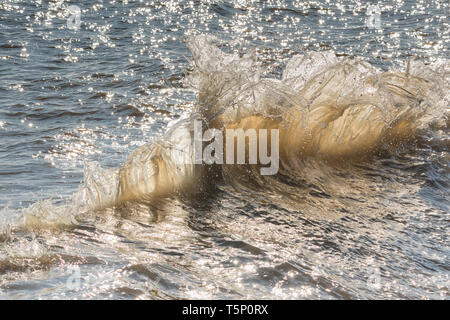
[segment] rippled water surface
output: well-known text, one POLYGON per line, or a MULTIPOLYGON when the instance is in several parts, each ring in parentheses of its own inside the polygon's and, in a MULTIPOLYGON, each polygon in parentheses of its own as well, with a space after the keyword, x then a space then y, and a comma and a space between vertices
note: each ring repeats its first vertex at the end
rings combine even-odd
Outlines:
POLYGON ((131 1, 37 1, 1 0, 0 5, 0 299, 70 298, 157 299, 189 298, 274 299, 448 299, 450 294, 449 263, 449 152, 448 109, 449 1, 381 1, 379 26, 367 25, 369 3, 362 1, 131 1), (225 168, 193 197, 174 195, 149 203, 140 202, 101 210, 80 210, 72 195, 90 181, 105 179, 105 169, 119 168, 136 148, 159 139, 174 122, 191 114, 198 104, 198 91, 184 81, 194 71, 193 56, 185 41, 191 36, 208 34, 220 39, 219 48, 225 53, 251 54, 261 67, 261 77, 281 79, 288 61, 295 55, 316 51, 333 51, 340 60, 357 56, 380 70, 405 70, 411 57, 430 65, 439 64, 448 97, 429 100, 441 107, 430 114, 429 124, 412 139, 387 152, 379 152, 367 158, 338 164, 309 158, 301 159, 301 169, 281 171, 265 188, 230 179, 225 168), (77 22, 68 9, 73 4, 81 10, 79 27, 68 28, 77 22))

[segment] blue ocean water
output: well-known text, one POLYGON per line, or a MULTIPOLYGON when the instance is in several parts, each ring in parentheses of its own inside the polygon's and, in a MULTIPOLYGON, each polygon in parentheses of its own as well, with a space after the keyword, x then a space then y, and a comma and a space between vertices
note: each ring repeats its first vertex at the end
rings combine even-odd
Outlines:
POLYGON ((329 182, 312 186, 303 202, 287 206, 280 194, 280 203, 263 201, 252 192, 234 189, 225 183, 214 186, 214 192, 194 203, 172 198, 152 209, 137 207, 132 212, 112 211, 78 216, 70 227, 14 228, 15 222, 27 210, 57 221, 59 213, 55 206, 64 203, 79 187, 92 163, 105 168, 118 168, 136 148, 161 136, 170 123, 190 113, 197 100, 197 92, 185 85, 184 79, 192 70, 192 56, 186 45, 188 35, 211 34, 222 40, 221 50, 240 53, 253 52, 262 65, 266 77, 280 78, 288 60, 295 55, 310 51, 333 50, 338 57, 359 56, 382 70, 404 69, 411 56, 429 63, 449 57, 449 5, 447 1, 288 1, 43 1, 1 0, 0 9, 0 298, 110 298, 121 299, 221 298, 332 299, 382 298, 449 299, 449 249, 448 245, 449 181, 448 126, 429 133, 422 139, 429 142, 387 157, 376 157, 369 162, 331 173, 326 165, 316 164, 310 170, 320 172, 329 182), (369 7, 380 9, 380 16, 369 15, 369 7))

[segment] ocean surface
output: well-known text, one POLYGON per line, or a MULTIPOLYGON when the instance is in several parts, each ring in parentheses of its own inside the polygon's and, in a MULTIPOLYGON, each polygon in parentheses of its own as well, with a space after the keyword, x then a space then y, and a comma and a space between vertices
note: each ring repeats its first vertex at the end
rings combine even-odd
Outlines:
POLYGON ((450 299, 449 195, 450 161, 449 109, 450 54, 449 1, 317 1, 107 1, 0 0, 0 299, 450 299), (207 173, 189 185, 190 193, 179 190, 148 199, 151 155, 163 155, 168 128, 180 128, 194 115, 203 116, 211 126, 245 123, 256 126, 255 116, 270 120, 284 132, 279 174, 262 178, 253 167, 204 166, 207 173))

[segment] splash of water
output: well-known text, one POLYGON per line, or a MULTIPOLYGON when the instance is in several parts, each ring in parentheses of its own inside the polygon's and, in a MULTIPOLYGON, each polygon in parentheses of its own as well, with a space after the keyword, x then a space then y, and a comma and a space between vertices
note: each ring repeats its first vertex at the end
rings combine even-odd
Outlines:
POLYGON ((216 46, 217 39, 203 35, 187 39, 187 44, 192 53, 194 70, 186 79, 186 83, 198 90, 198 103, 191 116, 174 124, 160 141, 147 144, 135 150, 120 169, 102 169, 96 164, 87 165, 85 171, 85 183, 73 196, 72 201, 62 206, 54 206, 49 202, 39 202, 24 210, 22 220, 24 225, 48 224, 73 224, 78 213, 118 206, 130 201, 150 202, 179 191, 192 189, 210 176, 211 171, 218 170, 227 182, 236 185, 243 181, 254 183, 267 187, 274 184, 274 177, 261 178, 253 166, 223 165, 219 167, 180 162, 178 157, 187 153, 178 150, 187 150, 189 159, 193 157, 191 141, 193 121, 201 119, 207 128, 223 130, 230 128, 257 129, 278 129, 280 133, 280 151, 281 173, 295 179, 304 172, 306 158, 337 164, 367 158, 381 152, 394 152, 405 142, 412 141, 423 131, 432 128, 445 128, 448 124, 449 86, 450 64, 448 60, 440 60, 428 66, 414 58, 408 62, 406 70, 381 71, 360 58, 339 58, 332 52, 309 52, 293 57, 288 63, 281 79, 262 78, 262 69, 253 53, 240 56, 223 52, 216 46))

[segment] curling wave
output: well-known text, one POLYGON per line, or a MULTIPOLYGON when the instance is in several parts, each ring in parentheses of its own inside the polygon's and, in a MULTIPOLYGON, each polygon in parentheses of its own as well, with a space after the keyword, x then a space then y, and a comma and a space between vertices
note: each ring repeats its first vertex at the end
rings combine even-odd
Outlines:
POLYGON ((102 209, 135 201, 142 202, 151 202, 165 196, 179 192, 195 192, 203 185, 216 181, 219 176, 232 185, 243 188, 250 187, 273 188, 278 191, 281 184, 295 186, 308 179, 308 171, 312 160, 317 168, 322 162, 335 167, 354 161, 364 161, 372 156, 395 152, 401 146, 406 144, 413 145, 425 130, 448 129, 449 82, 450 68, 449 60, 439 60, 429 66, 416 59, 409 60, 405 70, 381 71, 360 58, 339 58, 332 52, 310 52, 292 57, 286 66, 281 79, 262 78, 263 69, 253 54, 239 55, 226 53, 218 48, 216 39, 204 35, 189 38, 187 44, 192 53, 194 70, 186 77, 186 84, 198 90, 198 102, 191 115, 173 125, 160 141, 144 145, 133 152, 121 168, 114 170, 103 170, 99 167, 87 168, 84 186, 74 194, 72 202, 65 210, 69 216, 74 212, 102 209), (180 157, 193 160, 194 150, 192 143, 194 132, 193 123, 196 119, 202 121, 204 129, 213 128, 220 130, 229 128, 256 129, 279 129, 280 170, 278 175, 272 177, 259 175, 260 164, 252 165, 199 165, 192 161, 180 161, 180 157))

